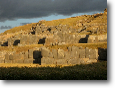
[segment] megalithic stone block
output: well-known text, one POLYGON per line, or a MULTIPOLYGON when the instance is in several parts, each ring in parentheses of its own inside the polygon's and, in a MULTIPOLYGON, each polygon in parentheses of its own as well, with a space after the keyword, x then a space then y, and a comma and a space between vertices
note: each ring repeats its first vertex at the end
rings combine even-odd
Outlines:
POLYGON ((62 49, 58 49, 58 59, 64 59, 65 54, 64 56, 64 50, 62 49))
POLYGON ((27 64, 32 64, 33 63, 33 59, 24 59, 24 63, 27 64))
POLYGON ((78 58, 72 58, 74 59, 69 59, 68 61, 68 65, 73 65, 80 64, 81 60, 80 58, 76 59, 78 58))
POLYGON ((9 60, 13 60, 13 55, 9 55, 9 60))
POLYGON ((95 43, 99 42, 98 41, 98 37, 96 35, 94 42, 95 43))
POLYGON ((80 56, 80 54, 79 49, 80 51, 79 47, 76 46, 76 54, 75 56, 78 60, 80 56))
POLYGON ((65 59, 55 59, 54 64, 57 65, 67 65, 67 60, 65 59))
POLYGON ((72 51, 72 47, 70 45, 68 48, 69 53, 70 52, 72 51))
POLYGON ((52 52, 50 52, 48 57, 53 58, 53 56, 52 52))
POLYGON ((5 63, 5 61, 4 60, 0 60, 0 63, 5 63))
POLYGON ((53 65, 54 63, 54 58, 44 57, 42 57, 41 60, 41 65, 53 65))
POLYGON ((89 59, 96 59, 96 54, 97 56, 96 51, 95 49, 89 49, 89 59))
POLYGON ((20 52, 19 55, 20 55, 20 59, 24 59, 24 52, 20 52))
POLYGON ((16 60, 18 57, 19 59, 19 57, 17 53, 13 53, 13 60, 16 60))
POLYGON ((17 59, 12 62, 14 63, 22 63, 20 64, 24 63, 24 59, 17 59))
POLYGON ((58 58, 58 51, 56 49, 52 49, 52 53, 55 60, 56 59, 58 58))
POLYGON ((28 51, 26 51, 24 55, 24 59, 28 59, 28 51))
POLYGON ((78 58, 79 58, 79 47, 75 46, 72 46, 71 57, 71 58, 75 58, 73 57, 78 58))
POLYGON ((12 60, 9 60, 5 59, 5 63, 12 63, 12 60))
POLYGON ((29 58, 33 58, 33 49, 30 49, 28 50, 29 58))
POLYGON ((50 52, 50 50, 44 47, 41 49, 41 55, 44 57, 48 57, 50 52))
POLYGON ((9 54, 7 52, 5 55, 5 60, 9 60, 9 54))
POLYGON ((34 35, 33 34, 30 40, 30 42, 33 42, 30 44, 38 44, 38 36, 34 35))
POLYGON ((85 51, 86 55, 86 58, 89 58, 89 49, 90 48, 86 47, 86 53, 85 51))
POLYGON ((84 48, 80 48, 80 58, 85 58, 85 49, 84 48))
POLYGON ((70 53, 67 51, 65 51, 65 59, 68 60, 70 59, 70 53))

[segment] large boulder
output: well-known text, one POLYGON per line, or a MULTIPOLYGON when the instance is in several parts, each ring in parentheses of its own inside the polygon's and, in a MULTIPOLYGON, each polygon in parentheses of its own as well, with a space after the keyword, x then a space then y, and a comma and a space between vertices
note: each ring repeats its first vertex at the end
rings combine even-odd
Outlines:
POLYGON ((58 51, 56 49, 52 49, 52 53, 55 60, 56 59, 58 58, 58 51))
POLYGON ((33 49, 30 49, 28 50, 29 58, 33 58, 33 49))
POLYGON ((50 52, 51 51, 47 48, 43 47, 41 50, 41 53, 42 57, 48 57, 50 52))
POLYGON ((64 56, 64 50, 62 49, 58 49, 58 59, 64 59, 65 54, 64 56))
POLYGON ((44 57, 42 57, 41 60, 41 65, 53 65, 54 63, 54 58, 44 57))
POLYGON ((79 51, 80 57, 81 58, 85 58, 85 48, 80 48, 80 53, 79 51))

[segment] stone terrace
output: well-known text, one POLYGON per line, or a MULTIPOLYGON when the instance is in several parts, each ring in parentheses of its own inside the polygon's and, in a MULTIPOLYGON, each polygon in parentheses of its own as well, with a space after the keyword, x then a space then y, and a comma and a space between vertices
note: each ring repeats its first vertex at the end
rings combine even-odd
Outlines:
MULTIPOLYGON (((92 48, 79 46, 74 46, 74 44, 79 44, 79 43, 83 44, 94 43, 100 43, 107 42, 107 8, 103 13, 91 15, 86 15, 80 16, 85 18, 82 20, 78 20, 75 24, 75 26, 65 25, 60 24, 58 25, 46 25, 48 24, 43 22, 45 21, 41 21, 35 25, 31 27, 31 28, 29 31, 21 32, 14 36, 11 36, 2 40, 2 36, 0 39, 0 47, 13 47, 11 48, 15 50, 13 51, 0 51, 0 63, 37 63, 41 65, 48 64, 48 65, 52 64, 59 65, 68 64, 66 65, 75 64, 85 64, 89 63, 96 62, 99 60, 107 60, 107 49, 99 48, 96 49, 92 48), (14 48, 16 47, 20 47, 30 45, 32 46, 37 44, 44 44, 42 45, 44 46, 40 47, 29 49, 25 51, 19 52, 17 53, 14 48), (66 46, 67 44, 73 45, 68 47, 67 46, 66 50, 59 48, 57 49, 53 48, 51 49, 48 47, 64 45, 66 46)), ((72 19, 79 18, 78 16, 72 19)))

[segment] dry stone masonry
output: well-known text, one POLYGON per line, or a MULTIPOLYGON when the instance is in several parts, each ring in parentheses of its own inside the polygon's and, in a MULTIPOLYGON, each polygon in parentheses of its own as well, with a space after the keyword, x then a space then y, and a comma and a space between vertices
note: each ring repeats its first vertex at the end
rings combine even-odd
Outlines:
MULTIPOLYGON (((103 42, 107 42, 107 34, 100 35, 96 35, 82 34, 79 33, 77 29, 77 31, 71 27, 70 27, 66 25, 61 25, 53 27, 46 27, 43 25, 38 25, 35 27, 31 27, 34 29, 31 29, 31 33, 29 34, 24 35, 20 35, 20 37, 17 37, 17 36, 9 38, 9 39, 2 44, 0 45, 3 46, 18 46, 16 45, 20 46, 23 45, 21 46, 25 45, 38 44, 53 45, 71 44, 80 43, 94 43, 103 42), (35 32, 35 34, 31 34, 34 32, 35 32)), ((86 33, 88 33, 87 31, 86 33)))
MULTIPOLYGON (((53 64, 57 65, 61 65, 66 64, 64 65, 79 64, 85 64, 95 62, 97 62, 97 60, 107 60, 107 49, 101 49, 103 48, 95 49, 87 47, 82 47, 74 46, 74 44, 81 43, 86 43, 84 44, 90 43, 94 43, 107 42, 107 32, 106 34, 107 28, 107 22, 104 22, 98 23, 97 20, 91 20, 98 17, 100 21, 104 18, 103 17, 107 18, 107 9, 102 13, 98 14, 90 15, 90 17, 87 15, 80 16, 81 17, 85 17, 83 18, 85 19, 76 21, 76 26, 75 28, 69 25, 64 25, 60 24, 56 26, 48 26, 43 23, 42 25, 42 21, 39 22, 34 26, 26 33, 19 33, 18 35, 12 36, 7 39, 3 40, 0 40, 0 47, 5 47, 3 46, 10 47, 16 47, 14 46, 20 47, 28 45, 32 45, 43 44, 43 47, 28 49, 29 50, 19 52, 13 51, 10 52, 0 51, 0 63, 36 63, 42 65, 49 65, 53 64), (66 50, 60 48, 56 49, 57 48, 50 48, 46 46, 57 46, 66 45, 68 44, 73 45, 66 48, 68 49, 66 50), (91 19, 86 19, 88 17, 91 19)), ((79 17, 78 15, 78 17, 75 18, 79 18, 79 17)))
POLYGON ((62 64, 66 65, 79 64, 85 64, 94 62, 98 62, 96 61, 102 58, 103 59, 107 57, 107 50, 99 49, 94 49, 86 47, 86 48, 74 46, 69 46, 67 50, 66 51, 62 49, 58 48, 60 49, 52 49, 50 50, 49 48, 42 46, 44 47, 41 47, 37 49, 33 48, 35 49, 30 49, 27 51, 18 53, 14 52, 9 54, 10 53, 6 53, 5 56, 5 58, 4 59, 0 57, 0 63, 27 63, 25 64, 30 63, 37 63, 41 65, 64 65, 62 64), (105 53, 102 53, 103 52, 105 53))

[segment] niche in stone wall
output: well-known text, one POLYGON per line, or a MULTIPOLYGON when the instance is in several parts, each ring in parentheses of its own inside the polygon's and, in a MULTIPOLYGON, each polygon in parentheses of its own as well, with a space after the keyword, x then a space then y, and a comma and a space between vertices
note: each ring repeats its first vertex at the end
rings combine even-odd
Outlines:
POLYGON ((33 52, 33 60, 34 58, 33 64, 40 64, 41 66, 41 57, 42 59, 41 51, 37 50, 36 50, 34 51, 33 52))
POLYGON ((85 38, 81 38, 79 41, 79 43, 87 43, 88 41, 89 35, 85 35, 87 36, 85 38))
POLYGON ((14 41, 13 46, 17 46, 18 44, 19 42, 20 44, 20 39, 19 41, 18 39, 14 41))
POLYGON ((39 40, 38 44, 45 44, 45 39, 47 38, 43 38, 39 40))
POLYGON ((5 42, 0 46, 8 46, 8 41, 7 41, 5 42))
POLYGON ((99 48, 98 48, 98 56, 99 54, 98 60, 103 60, 107 61, 107 49, 99 48))

